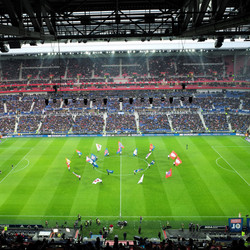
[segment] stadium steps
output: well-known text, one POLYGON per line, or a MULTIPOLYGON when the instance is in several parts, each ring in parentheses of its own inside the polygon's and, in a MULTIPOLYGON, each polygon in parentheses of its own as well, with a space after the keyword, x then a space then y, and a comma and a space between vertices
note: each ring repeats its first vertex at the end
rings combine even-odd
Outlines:
POLYGON ((240 103, 239 109, 242 110, 243 104, 243 100, 241 98, 240 103))
POLYGON ((107 112, 104 112, 103 117, 104 122, 103 131, 104 135, 106 135, 106 122, 107 116, 107 112))
POLYGON ((232 131, 232 127, 230 121, 229 123, 230 115, 227 115, 226 117, 228 125, 229 131, 232 131))
POLYGON ((31 113, 35 104, 35 102, 33 100, 30 110, 31 113))
POLYGON ((204 118, 200 111, 198 112, 197 112, 200 118, 205 129, 206 131, 207 128, 205 123, 204 118))
POLYGON ((16 118, 16 119, 14 131, 15 135, 17 132, 18 125, 19 123, 19 119, 21 118, 17 117, 16 118))
POLYGON ((135 120, 136 124, 137 132, 140 132, 139 127, 139 116, 137 111, 134 111, 135 120))
POLYGON ((62 99, 61 101, 60 108, 63 108, 64 101, 62 99))
POLYGON ((7 113, 7 106, 5 102, 4 105, 4 113, 7 113))
POLYGON ((168 121, 171 129, 172 132, 173 130, 172 120, 170 114, 167 114, 168 121))
MULTIPOLYGON (((64 79, 67 79, 68 68, 69 60, 67 60, 66 67, 65 68, 64 79)), ((77 79, 77 83, 79 83, 79 79, 77 79)))

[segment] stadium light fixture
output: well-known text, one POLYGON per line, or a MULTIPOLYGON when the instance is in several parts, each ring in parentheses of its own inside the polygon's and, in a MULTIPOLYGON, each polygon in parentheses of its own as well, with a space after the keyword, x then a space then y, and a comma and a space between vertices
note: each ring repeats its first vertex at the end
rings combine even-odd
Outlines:
POLYGON ((8 53, 9 51, 8 47, 3 43, 1 41, 0 46, 0 51, 3 53, 8 53))
POLYGON ((53 88, 55 92, 56 94, 57 92, 58 86, 54 85, 53 88))
POLYGON ((219 48, 223 45, 224 39, 224 37, 217 37, 217 38, 215 42, 215 46, 214 44, 215 48, 219 48))

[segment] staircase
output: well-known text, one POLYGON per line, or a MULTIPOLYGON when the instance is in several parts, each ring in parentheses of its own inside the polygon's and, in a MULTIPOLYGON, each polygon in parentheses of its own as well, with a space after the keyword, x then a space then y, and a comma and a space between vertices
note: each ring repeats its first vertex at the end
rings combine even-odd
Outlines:
POLYGON ((230 122, 229 121, 230 115, 227 115, 226 117, 229 129, 229 131, 232 131, 232 127, 230 122))
POLYGON ((240 103, 239 109, 242 110, 243 104, 243 100, 241 98, 240 103))
POLYGON ((134 111, 135 120, 137 129, 137 133, 141 132, 140 131, 139 126, 139 115, 137 111, 134 111))
POLYGON ((4 113, 7 113, 7 106, 5 102, 4 105, 4 113))
POLYGON ((17 117, 16 118, 14 132, 16 135, 17 131, 18 125, 19 123, 19 119, 21 118, 17 117))
POLYGON ((198 111, 198 114, 202 122, 204 129, 207 130, 207 128, 205 123, 204 118, 200 111, 198 111))
POLYGON ((167 114, 168 121, 172 132, 173 131, 174 131, 172 123, 172 120, 170 114, 167 114))
POLYGON ((35 102, 33 100, 30 110, 31 113, 34 107, 35 103, 35 102))
POLYGON ((103 130, 103 134, 106 135, 106 122, 107 116, 107 112, 104 112, 103 117, 104 123, 103 130))

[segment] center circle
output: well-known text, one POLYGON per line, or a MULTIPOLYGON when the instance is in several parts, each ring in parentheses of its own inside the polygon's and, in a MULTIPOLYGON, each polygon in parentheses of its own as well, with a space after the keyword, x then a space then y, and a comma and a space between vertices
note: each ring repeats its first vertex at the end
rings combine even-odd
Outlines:
POLYGON ((108 156, 100 158, 97 159, 98 168, 95 168, 96 171, 107 174, 107 170, 114 171, 111 175, 118 176, 125 176, 134 175, 134 170, 142 169, 136 174, 139 174, 145 172, 149 167, 149 162, 145 159, 143 159, 137 156, 120 155, 116 155, 114 156, 108 156))

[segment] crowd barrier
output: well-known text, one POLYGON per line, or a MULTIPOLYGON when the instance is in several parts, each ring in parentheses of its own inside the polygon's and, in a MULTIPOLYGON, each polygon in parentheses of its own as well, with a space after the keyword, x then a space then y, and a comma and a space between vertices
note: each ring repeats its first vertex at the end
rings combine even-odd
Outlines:
POLYGON ((132 136, 136 137, 147 136, 153 137, 151 136, 231 136, 235 135, 244 136, 244 134, 233 133, 229 132, 212 132, 210 133, 167 133, 163 134, 159 133, 151 134, 107 134, 109 135, 101 134, 83 134, 85 135, 79 134, 58 134, 50 135, 30 134, 14 134, 1 137, 3 138, 7 138, 14 137, 12 138, 29 137, 44 137, 49 138, 54 137, 52 138, 59 137, 107 137, 120 136, 118 137, 125 136, 132 136))

